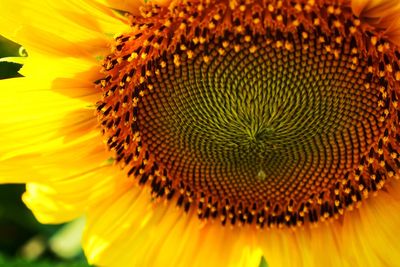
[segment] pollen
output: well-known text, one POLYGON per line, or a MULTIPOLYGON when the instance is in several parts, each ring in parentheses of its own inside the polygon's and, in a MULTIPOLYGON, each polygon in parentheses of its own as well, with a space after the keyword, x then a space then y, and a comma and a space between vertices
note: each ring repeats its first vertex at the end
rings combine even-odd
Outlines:
POLYGON ((151 198, 165 199, 202 220, 215 220, 224 225, 252 225, 258 228, 279 227, 295 227, 340 217, 346 211, 357 207, 372 193, 377 192, 399 177, 400 160, 399 107, 398 102, 400 91, 400 52, 398 47, 384 38, 382 34, 362 25, 351 9, 348 2, 343 0, 327 1, 281 1, 177 0, 168 8, 148 3, 142 11, 142 17, 135 17, 129 14, 132 30, 115 38, 115 47, 103 62, 104 78, 96 83, 104 95, 97 105, 98 117, 107 146, 115 155, 115 161, 122 166, 127 175, 143 186, 152 188, 151 198))

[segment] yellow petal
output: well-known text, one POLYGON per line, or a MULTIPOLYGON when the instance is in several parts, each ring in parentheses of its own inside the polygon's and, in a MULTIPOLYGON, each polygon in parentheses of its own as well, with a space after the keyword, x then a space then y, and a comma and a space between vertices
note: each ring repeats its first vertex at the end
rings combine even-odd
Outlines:
POLYGON ((400 10, 400 2, 397 0, 352 0, 352 7, 354 14, 360 17, 361 21, 366 24, 373 26, 376 30, 384 33, 390 40, 400 46, 400 20, 399 16, 400 10))
POLYGON ((126 25, 118 18, 114 14, 111 9, 95 1, 85 1, 81 0, 65 1, 35 1, 31 0, 23 1, 13 1, 5 0, 0 2, 0 32, 6 37, 21 44, 26 47, 29 54, 32 51, 39 51, 45 54, 53 56, 57 55, 61 56, 90 57, 94 51, 104 47, 111 36, 120 32, 125 31, 126 25))
POLYGON ((372 197, 363 203, 361 207, 355 211, 350 213, 345 219, 343 223, 343 229, 338 228, 341 238, 341 244, 346 244, 343 247, 343 257, 350 259, 355 263, 353 266, 360 266, 364 265, 377 266, 400 266, 400 246, 397 236, 399 235, 400 219, 398 212, 400 209, 400 198, 399 200, 400 185, 395 182, 385 190, 379 193, 377 197, 372 197))
POLYGON ((106 266, 233 266, 258 267, 262 256, 261 249, 256 246, 256 235, 251 233, 248 228, 238 229, 232 229, 228 227, 222 227, 219 222, 204 224, 199 220, 195 214, 186 214, 180 209, 176 208, 173 202, 165 203, 151 203, 149 191, 127 186, 109 198, 92 207, 88 213, 88 219, 83 241, 84 250, 90 263, 106 266))
POLYGON ((322 222, 313 227, 302 227, 294 231, 285 229, 272 229, 264 233, 260 239, 260 245, 263 249, 264 255, 270 266, 305 266, 310 267, 325 266, 329 267, 344 266, 400 266, 400 245, 397 239, 400 225, 400 218, 397 213, 400 208, 400 201, 399 196, 400 188, 399 184, 393 184, 389 192, 382 192, 376 197, 371 197, 364 202, 361 207, 345 213, 343 220, 333 220, 322 222))
POLYGON ((58 132, 62 129, 73 127, 80 119, 81 114, 76 114, 77 110, 86 109, 87 114, 85 118, 90 119, 96 124, 96 118, 92 109, 88 109, 88 103, 77 99, 72 99, 53 92, 46 87, 45 79, 43 79, 43 85, 41 79, 17 78, 0 81, 0 96, 2 100, 2 107, 0 111, 1 120, 0 137, 3 142, 0 154, 0 159, 4 159, 16 156, 26 155, 34 153, 40 153, 48 148, 55 147, 62 144, 64 137, 58 132))
POLYGON ((19 72, 30 80, 25 83, 26 88, 34 88, 39 86, 52 92, 79 99, 88 102, 89 105, 92 105, 98 101, 102 92, 96 87, 94 82, 102 77, 100 70, 101 66, 99 61, 94 59, 62 58, 47 56, 40 53, 35 53, 26 58, 25 64, 19 72))
POLYGON ((365 10, 368 5, 371 1, 369 0, 353 0, 351 1, 352 5, 352 8, 353 12, 356 16, 360 16, 363 11, 364 10, 365 10))
MULTIPOLYGON (((144 5, 146 1, 142 0, 140 1, 120 0, 104 0, 105 3, 109 6, 117 10, 126 11, 130 12, 132 14, 136 15, 140 14, 140 7, 144 5)), ((157 5, 164 6, 168 5, 173 0, 151 0, 152 3, 156 3, 157 5)))
POLYGON ((74 219, 85 213, 90 205, 92 205, 102 199, 108 197, 118 183, 118 181, 115 176, 115 167, 110 165, 99 166, 89 170, 87 166, 81 166, 81 171, 71 175, 62 174, 69 166, 53 165, 51 170, 47 170, 47 175, 56 175, 48 177, 47 181, 36 183, 28 183, 26 186, 26 191, 23 196, 23 201, 32 211, 37 219, 42 223, 63 223, 74 219))
POLYGON ((86 211, 87 207, 109 195, 123 178, 118 177, 114 174, 120 170, 113 166, 110 160, 110 155, 105 149, 102 143, 102 138, 98 132, 78 127, 77 134, 81 135, 70 140, 66 139, 69 133, 53 141, 45 141, 22 148, 19 156, 13 156, 0 161, 0 183, 28 182, 27 191, 24 195, 24 201, 42 223, 59 223, 74 219, 86 211))
MULTIPOLYGON (((55 136, 50 135, 48 140, 39 139, 41 135, 29 136, 29 133, 25 133, 26 137, 31 142, 26 142, 19 134, 17 138, 11 140, 10 151, 0 162, 0 183, 28 182, 27 191, 24 195, 24 201, 42 223, 59 223, 74 219, 82 214, 89 206, 103 198, 107 197, 122 178, 115 175, 119 170, 113 166, 110 160, 111 154, 106 151, 102 141, 102 137, 97 130, 79 121, 76 116, 74 121, 78 125, 69 125, 64 128, 44 128, 43 136, 47 131, 55 136)), ((23 132, 24 128, 19 130, 23 132)))
POLYGON ((105 197, 111 192, 118 180, 114 177, 116 171, 109 160, 111 155, 106 151, 93 109, 87 107, 88 103, 84 101, 67 97, 51 90, 69 88, 67 84, 59 83, 60 87, 56 86, 52 82, 36 78, 21 78, 0 81, 0 96, 2 100, 0 137, 3 141, 0 156, 0 183, 28 183, 26 192, 23 197, 24 201, 42 223, 58 223, 74 219, 86 211, 87 207, 105 197), (47 82, 53 84, 54 88, 50 89, 46 86, 47 82))

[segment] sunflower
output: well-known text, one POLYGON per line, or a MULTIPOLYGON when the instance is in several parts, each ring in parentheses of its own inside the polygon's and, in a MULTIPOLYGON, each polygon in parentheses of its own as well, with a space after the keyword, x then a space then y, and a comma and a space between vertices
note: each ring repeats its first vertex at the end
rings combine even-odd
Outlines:
POLYGON ((23 200, 41 223, 63 223, 85 214, 87 221, 82 243, 89 263, 101 266, 257 266, 263 256, 270 266, 400 266, 400 244, 397 237, 400 225, 399 178, 400 158, 399 109, 400 79, 400 3, 396 0, 224 0, 122 1, 80 0, 58 1, 4 1, 0 3, 0 33, 24 46, 29 54, 21 71, 25 78, 1 80, 0 183, 27 183, 23 200))

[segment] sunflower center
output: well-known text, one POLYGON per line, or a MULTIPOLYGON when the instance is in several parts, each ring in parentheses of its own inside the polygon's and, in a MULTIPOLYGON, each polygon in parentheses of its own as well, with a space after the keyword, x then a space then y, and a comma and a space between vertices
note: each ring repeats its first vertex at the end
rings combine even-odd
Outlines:
MULTIPOLYGON (((154 155, 156 162, 163 164, 171 177, 179 178, 194 190, 235 202, 239 200, 247 204, 261 201, 267 198, 275 202, 292 198, 297 202, 306 202, 312 193, 320 193, 332 187, 344 174, 357 166, 361 156, 372 143, 374 136, 379 135, 381 124, 378 120, 383 111, 378 105, 374 85, 367 89, 363 85, 366 81, 366 62, 361 62, 354 68, 349 52, 344 50, 338 59, 327 53, 322 44, 314 44, 314 36, 310 38, 309 49, 303 50, 297 39, 292 50, 278 49, 261 37, 250 43, 240 43, 242 49, 237 52, 232 48, 224 50, 223 56, 218 53, 219 45, 212 42, 193 51, 193 58, 182 57, 179 65, 174 64, 174 55, 168 56, 167 65, 159 76, 148 78, 154 89, 142 98, 138 105, 138 118, 137 123, 143 142, 154 155), (204 62, 205 53, 209 54, 210 61, 204 62)), ((234 35, 229 35, 226 39, 233 39, 234 35)))
POLYGON ((142 18, 132 18, 132 32, 117 37, 113 51, 104 62, 105 78, 97 82, 105 93, 98 104, 99 118, 109 148, 115 151, 116 159, 139 183, 151 185, 153 198, 165 197, 174 200, 188 213, 196 212, 200 218, 219 218, 223 224, 255 224, 260 227, 276 225, 299 225, 341 215, 344 211, 381 188, 390 177, 399 177, 399 108, 397 104, 400 75, 399 61, 400 55, 396 47, 379 38, 372 32, 359 28, 359 22, 345 2, 335 5, 296 1, 274 4, 263 1, 251 1, 238 5, 237 1, 176 1, 169 9, 150 5, 143 9, 142 18))

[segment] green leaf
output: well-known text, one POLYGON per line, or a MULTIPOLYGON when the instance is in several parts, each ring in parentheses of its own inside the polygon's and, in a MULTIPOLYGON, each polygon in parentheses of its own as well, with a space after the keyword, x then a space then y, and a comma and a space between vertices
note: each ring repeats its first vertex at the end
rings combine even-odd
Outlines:
POLYGON ((17 77, 21 77, 22 75, 18 73, 18 72, 22 66, 21 64, 12 63, 8 62, 0 62, 0 79, 3 79, 17 77))
POLYGON ((8 39, 7 39, 0 35, 0 58, 5 57, 11 57, 26 56, 25 52, 24 51, 21 47, 22 46, 18 44, 8 39))
MULTIPOLYGON (((18 44, 7 39, 0 35, 0 58, 14 58, 18 59, 19 58, 23 59, 23 57, 27 56, 27 54, 25 50, 18 44)), ((19 64, 8 62, 0 62, 0 79, 3 79, 15 77, 21 77, 21 76, 18 72, 22 66, 23 65, 19 64)))

